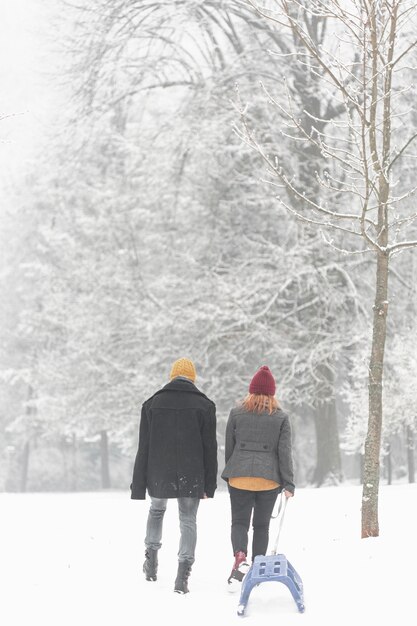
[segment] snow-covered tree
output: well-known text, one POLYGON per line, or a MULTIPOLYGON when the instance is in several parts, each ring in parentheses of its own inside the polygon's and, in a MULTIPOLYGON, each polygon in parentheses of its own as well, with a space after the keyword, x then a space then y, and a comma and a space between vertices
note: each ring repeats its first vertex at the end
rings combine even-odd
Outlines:
POLYGON ((339 2, 325 1, 304 2, 283 0, 276 3, 275 10, 268 10, 251 2, 259 14, 280 28, 286 28, 303 44, 305 52, 298 62, 308 65, 313 73, 324 77, 327 85, 319 97, 325 108, 328 99, 338 100, 344 109, 343 116, 323 130, 324 111, 306 110, 305 114, 312 120, 311 133, 305 132, 298 116, 294 115, 293 96, 288 88, 288 102, 284 106, 271 94, 267 94, 286 119, 284 134, 297 144, 316 149, 328 160, 328 166, 315 173, 321 189, 320 198, 311 198, 304 190, 301 178, 264 150, 242 111, 243 134, 265 162, 271 175, 271 184, 284 191, 278 191, 280 202, 293 216, 323 233, 330 244, 347 253, 374 254, 376 259, 373 331, 369 364, 369 417, 365 447, 365 461, 362 506, 362 537, 377 536, 379 532, 378 510, 379 463, 382 423, 382 383, 389 297, 388 284, 390 261, 398 253, 416 246, 417 242, 408 237, 407 228, 417 217, 408 200, 414 188, 403 189, 402 163, 408 161, 414 135, 404 136, 410 113, 403 96, 405 88, 413 86, 410 78, 404 86, 408 60, 415 44, 412 34, 416 18, 416 5, 406 0, 383 1, 377 3, 360 0, 342 6, 339 2), (331 24, 331 36, 318 45, 305 25, 304 15, 309 15, 314 22, 325 16, 331 24), (288 201, 286 193, 293 195, 293 201, 288 201))

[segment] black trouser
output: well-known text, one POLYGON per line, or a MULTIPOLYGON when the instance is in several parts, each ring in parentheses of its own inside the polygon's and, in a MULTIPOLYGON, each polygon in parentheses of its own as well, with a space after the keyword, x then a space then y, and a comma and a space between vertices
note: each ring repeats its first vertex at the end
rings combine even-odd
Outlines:
POLYGON ((232 523, 231 528, 231 538, 234 555, 237 551, 242 551, 247 554, 248 547, 248 533, 253 510, 253 522, 252 561, 256 555, 265 555, 268 547, 269 535, 269 526, 272 512, 280 489, 276 488, 271 490, 263 491, 252 491, 240 489, 229 486, 229 490, 231 503, 232 523))

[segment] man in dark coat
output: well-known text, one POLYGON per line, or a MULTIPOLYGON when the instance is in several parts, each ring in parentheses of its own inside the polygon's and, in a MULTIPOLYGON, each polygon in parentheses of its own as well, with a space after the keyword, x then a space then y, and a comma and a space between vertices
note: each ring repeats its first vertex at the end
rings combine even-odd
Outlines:
POLYGON ((170 375, 171 381, 143 404, 139 432, 139 445, 134 467, 131 494, 131 499, 144 500, 147 492, 151 499, 145 542, 145 562, 143 568, 146 580, 156 581, 158 561, 157 553, 161 546, 163 518, 166 510, 168 499, 177 498, 180 524, 180 542, 178 556, 178 571, 174 590, 179 593, 188 593, 188 579, 194 559, 197 534, 196 519, 200 499, 213 497, 217 486, 216 408, 214 403, 198 390, 194 383, 196 376, 194 364, 189 359, 181 358, 173 364, 170 375))

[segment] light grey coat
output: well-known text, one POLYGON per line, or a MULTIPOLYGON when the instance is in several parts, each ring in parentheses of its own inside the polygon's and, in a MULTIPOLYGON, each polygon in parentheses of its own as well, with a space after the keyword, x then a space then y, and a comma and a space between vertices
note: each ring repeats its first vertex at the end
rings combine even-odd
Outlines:
POLYGON ((272 414, 247 412, 242 406, 231 409, 226 429, 225 456, 226 464, 221 477, 226 480, 233 477, 260 477, 276 481, 283 488, 295 493, 290 422, 288 417, 280 408, 272 414))

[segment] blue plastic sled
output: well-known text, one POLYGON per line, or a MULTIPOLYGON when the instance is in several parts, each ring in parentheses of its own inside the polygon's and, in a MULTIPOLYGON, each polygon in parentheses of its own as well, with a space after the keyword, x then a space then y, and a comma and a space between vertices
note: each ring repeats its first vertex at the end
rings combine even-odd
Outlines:
POLYGON ((253 588, 258 585, 265 582, 280 582, 287 586, 291 593, 296 603, 299 612, 303 613, 305 609, 303 593, 303 584, 299 575, 295 569, 287 559, 284 554, 277 554, 278 544, 284 517, 287 501, 283 491, 280 498, 278 511, 276 515, 271 517, 279 518, 279 528, 273 551, 271 555, 264 556, 262 555, 256 556, 252 565, 243 579, 242 584, 240 599, 237 612, 239 616, 243 616, 248 603, 250 594, 253 588))
POLYGON ((237 612, 239 616, 243 616, 248 603, 250 594, 253 588, 262 583, 272 581, 280 582, 287 586, 291 593, 296 603, 298 609, 301 614, 305 610, 303 594, 303 584, 299 575, 291 564, 283 554, 276 554, 265 556, 256 556, 252 565, 243 580, 239 604, 237 612))

